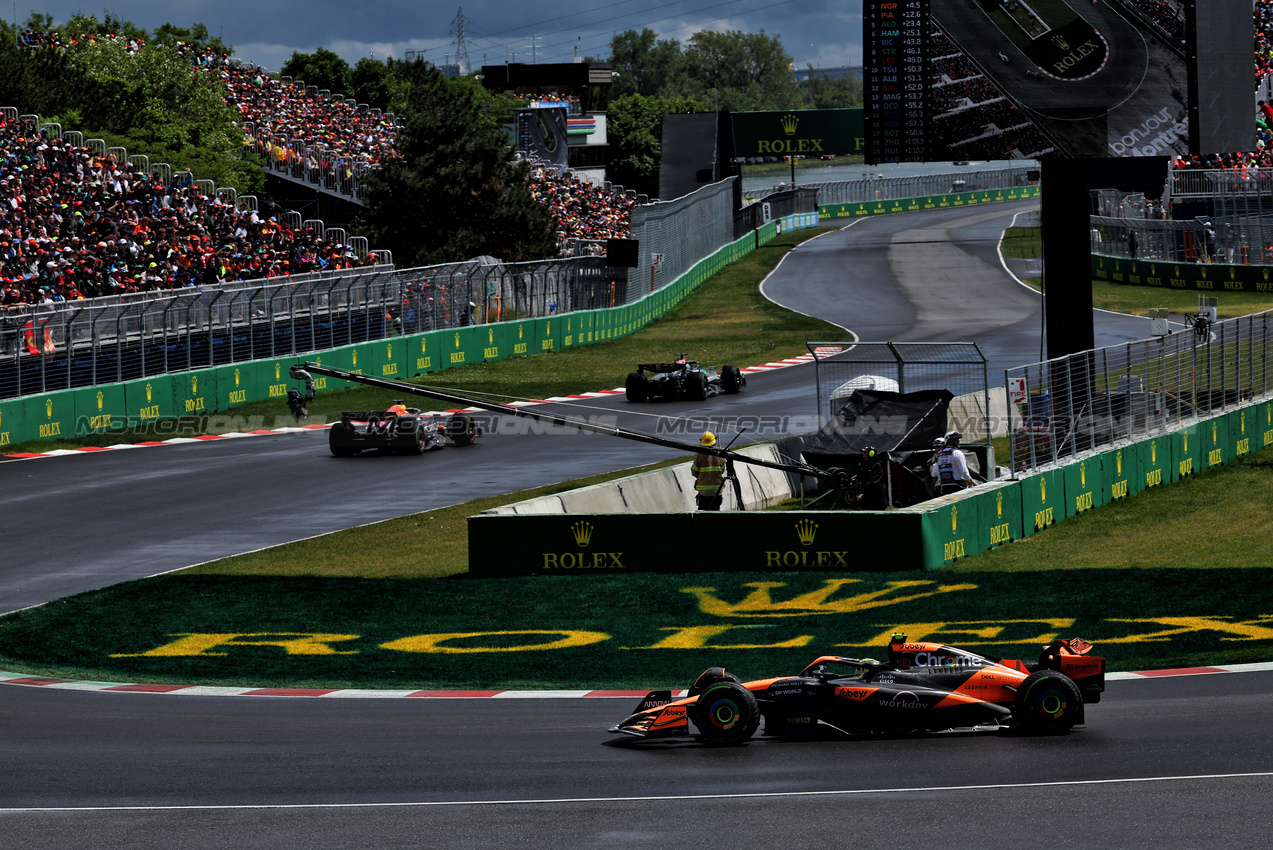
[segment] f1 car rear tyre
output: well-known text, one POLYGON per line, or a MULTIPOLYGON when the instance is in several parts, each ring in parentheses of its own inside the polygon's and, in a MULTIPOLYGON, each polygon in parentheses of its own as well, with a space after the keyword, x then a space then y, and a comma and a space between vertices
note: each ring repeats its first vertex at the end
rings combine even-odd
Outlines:
POLYGON ((329 447, 332 454, 336 457, 351 457, 359 451, 351 445, 353 427, 343 421, 334 423, 329 430, 329 447))
POLYGON ((419 456, 423 454, 428 444, 428 438, 423 423, 417 422, 413 436, 415 441, 409 451, 410 454, 419 456))
POLYGON ((741 744, 752 737, 759 725, 761 717, 756 699, 747 688, 737 682, 721 681, 705 689, 691 708, 691 717, 703 740, 709 746, 732 746, 741 744))
POLYGON ((691 372, 686 376, 685 383, 686 394, 691 400, 700 401, 705 401, 708 397, 708 378, 706 374, 702 372, 691 372))
POLYGON ((625 396, 630 403, 639 403, 647 401, 649 397, 648 379, 641 372, 632 372, 627 375, 625 382, 625 396))
POLYGON ((721 376, 721 383, 724 393, 729 394, 736 394, 741 391, 743 384, 741 373, 739 367, 732 365, 726 365, 722 367, 721 376))
POLYGON ((1072 679, 1057 671, 1045 669, 1037 671, 1026 678, 1018 689, 1013 710, 1013 726, 1019 731, 1031 734, 1060 734, 1068 731, 1081 719, 1083 706, 1081 693, 1072 679))
POLYGON ((471 446, 474 441, 475 428, 471 419, 463 415, 456 415, 451 417, 446 426, 446 432, 456 446, 471 446))

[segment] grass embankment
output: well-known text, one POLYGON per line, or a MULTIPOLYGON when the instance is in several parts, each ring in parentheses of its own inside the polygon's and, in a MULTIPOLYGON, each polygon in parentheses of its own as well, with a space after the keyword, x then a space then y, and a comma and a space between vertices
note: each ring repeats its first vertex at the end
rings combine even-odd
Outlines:
MULTIPOLYGON (((1160 287, 1136 286, 1093 279, 1093 306, 1100 309, 1147 317, 1151 309, 1166 307, 1174 314, 1192 315, 1197 313, 1199 291, 1167 289, 1160 287)), ((1225 292, 1219 296, 1217 310, 1220 320, 1273 309, 1273 295, 1266 293, 1225 292)), ((1002 244, 1004 256, 1025 259, 1038 259, 1042 257, 1041 227, 1016 227, 1006 230, 1002 244)), ((1041 278, 1028 278, 1023 281, 1036 290, 1042 290, 1043 284, 1041 278)))
MULTIPOLYGON (((682 353, 714 367, 727 363, 749 366, 806 353, 805 340, 838 339, 844 335, 843 328, 780 308, 760 295, 756 286, 796 245, 835 228, 827 227, 786 232, 713 276, 670 313, 625 338, 563 350, 450 369, 410 381, 500 401, 541 398, 619 387, 638 362, 663 361, 682 353)), ((385 409, 397 395, 391 391, 365 387, 320 394, 309 404, 309 423, 339 420, 341 411, 385 409)), ((28 442, 5 449, 7 453, 36 452, 195 436, 205 431, 189 430, 176 433, 152 427, 144 430, 112 432, 72 440, 28 442)), ((247 403, 225 412, 257 429, 297 425, 282 400, 247 403)), ((452 405, 417 396, 411 398, 411 405, 428 410, 444 409, 452 405)))
POLYGON ((1055 635, 1087 637, 1109 659, 1110 669, 1146 669, 1267 659, 1273 628, 1264 593, 1234 593, 1236 587, 1261 587, 1273 571, 1167 569, 970 575, 859 573, 850 578, 825 573, 569 576, 482 580, 381 580, 171 575, 123 584, 0 619, 0 668, 56 677, 283 687, 434 689, 685 688, 703 668, 721 665, 746 678, 796 673, 820 653, 881 658, 893 630, 904 631, 910 638, 973 647, 995 656, 1033 658, 1055 635))

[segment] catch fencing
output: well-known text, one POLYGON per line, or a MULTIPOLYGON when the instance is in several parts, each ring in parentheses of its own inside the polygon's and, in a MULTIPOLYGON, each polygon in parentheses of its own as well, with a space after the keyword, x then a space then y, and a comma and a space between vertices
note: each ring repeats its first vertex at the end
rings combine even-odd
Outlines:
POLYGON ((703 187, 688 195, 672 201, 657 201, 636 207, 631 212, 628 239, 640 240, 638 266, 630 271, 621 303, 632 302, 673 282, 699 261, 734 239, 733 226, 734 183, 737 178, 731 178, 703 187))
MULTIPOLYGON (((1039 183, 1038 165, 1031 167, 963 171, 921 176, 866 178, 854 181, 801 183, 799 188, 818 190, 818 204, 825 205, 866 203, 980 191, 1005 190, 1039 183)), ((783 185, 774 187, 773 192, 789 190, 792 186, 783 185)))
POLYGON ((603 257, 580 257, 524 263, 470 262, 396 270, 386 265, 367 270, 315 274, 33 306, 25 305, 0 313, 0 399, 124 381, 230 363, 308 353, 369 341, 480 324, 549 317, 631 304, 673 282, 733 241, 732 179, 702 189, 678 201, 640 206, 633 212, 633 237, 642 240, 641 266, 634 270, 610 268, 603 257))
POLYGON ((856 389, 907 393, 928 390, 948 390, 956 397, 951 406, 948 420, 954 428, 961 431, 966 442, 989 442, 991 435, 991 415, 987 359, 975 343, 869 342, 811 342, 806 344, 814 357, 819 424, 824 424, 833 418, 856 389))
POLYGON ((1006 370, 1005 377, 1013 437, 1011 451, 1013 470, 1025 473, 1055 466, 1082 454, 1167 433, 1205 418, 1246 406, 1268 396, 1273 386, 1270 364, 1273 353, 1273 311, 1190 328, 1144 340, 1102 348, 1006 370))

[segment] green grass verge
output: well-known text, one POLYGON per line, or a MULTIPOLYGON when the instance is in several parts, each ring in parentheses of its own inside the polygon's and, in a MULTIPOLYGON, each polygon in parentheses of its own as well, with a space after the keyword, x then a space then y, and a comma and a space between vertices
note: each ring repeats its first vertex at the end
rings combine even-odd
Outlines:
MULTIPOLYGON (((411 381, 500 401, 565 395, 621 387, 625 377, 640 362, 669 359, 682 352, 706 364, 749 366, 806 353, 804 342, 817 339, 837 339, 845 334, 843 328, 781 308, 759 295, 758 284, 796 245, 835 228, 825 227, 787 232, 712 276, 670 313, 625 338, 570 349, 459 367, 411 381)), ((342 411, 384 409, 396 396, 392 391, 362 387, 321 394, 309 404, 309 422, 334 421, 342 411)), ((64 441, 34 441, 7 448, 8 453, 37 452, 192 436, 202 432, 165 433, 158 438, 153 429, 115 432, 64 441)), ((251 403, 232 408, 227 412, 257 428, 295 426, 284 403, 276 400, 251 403)), ((452 405, 414 396, 411 405, 425 409, 444 409, 452 405)))
MULTIPOLYGON (((1199 292, 1192 290, 1178 290, 1147 286, 1137 286, 1093 279, 1093 306, 1100 309, 1147 317, 1151 309, 1164 307, 1177 314, 1188 315, 1197 313, 1199 292)), ((1273 309, 1273 296, 1268 293, 1226 292, 1220 294, 1217 312, 1221 319, 1253 314, 1273 309)), ((1007 258, 1037 259, 1042 257, 1041 227, 1016 227, 1006 230, 1001 249, 1007 258)), ((1042 292, 1042 281, 1038 278, 1029 278, 1023 282, 1042 292)))
POLYGON ((722 664, 745 678, 796 672, 820 653, 881 657, 891 632, 973 648, 1002 657, 1032 657, 1055 635, 1092 639, 1114 671, 1266 660, 1273 645, 1273 623, 1264 593, 1234 591, 1268 586, 1273 571, 1164 569, 999 574, 863 573, 848 577, 806 573, 726 573, 489 579, 353 579, 166 575, 72 597, 0 619, 0 668, 68 678, 264 686, 454 689, 513 689, 685 687, 701 669, 722 664))

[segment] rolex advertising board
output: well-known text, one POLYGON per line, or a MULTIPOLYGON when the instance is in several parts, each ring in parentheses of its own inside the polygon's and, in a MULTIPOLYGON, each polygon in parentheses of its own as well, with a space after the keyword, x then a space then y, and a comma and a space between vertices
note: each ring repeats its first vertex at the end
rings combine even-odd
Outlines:
POLYGON ((1064 502, 1064 482, 1061 470, 1049 470, 1020 480, 1022 499, 1023 525, 1023 533, 1027 535, 1043 530, 1066 517, 1064 502))
POLYGON ((75 436, 94 434, 127 427, 129 423, 126 414, 125 392, 122 385, 113 384, 75 390, 75 436))
POLYGON ((1228 428, 1230 444, 1232 448, 1232 458, 1238 458, 1260 448, 1259 440, 1255 438, 1257 434, 1256 424, 1258 420, 1259 408, 1244 408, 1233 412, 1228 415, 1228 428))
POLYGON ((27 399, 7 399, 0 401, 0 448, 13 446, 36 437, 34 433, 29 434, 26 430, 26 412, 33 402, 27 399))
POLYGON ((1134 446, 1127 446, 1100 455, 1103 478, 1102 485, 1105 490, 1104 502, 1118 501, 1143 490, 1143 480, 1139 472, 1139 450, 1134 446))
POLYGON ((815 158, 823 154, 863 154, 865 140, 864 109, 852 109, 837 109, 736 112, 731 115, 735 157, 780 156, 796 155, 815 158))
POLYGON ((25 427, 27 439, 51 439, 68 438, 74 436, 75 416, 75 390, 43 394, 26 399, 25 427))
POLYGON ((1171 481, 1177 481, 1202 470, 1202 455, 1201 448, 1202 442, 1200 426, 1196 424, 1182 428, 1171 435, 1172 451, 1171 481))
POLYGON ((1202 436, 1201 465, 1204 470, 1222 465, 1230 460, 1233 454, 1233 447, 1229 440, 1228 415, 1222 415, 1204 421, 1199 425, 1202 436))
POLYGON ((1142 441, 1133 447, 1137 451, 1138 479, 1139 487, 1132 491, 1137 492, 1161 485, 1172 480, 1171 471, 1171 439, 1165 436, 1142 441))
POLYGON ((1065 491, 1065 518, 1070 518, 1078 514, 1102 505, 1108 501, 1108 494, 1103 486, 1103 468, 1101 456, 1097 455, 1067 465, 1062 469, 1065 491))
POLYGON ((172 375, 158 375, 151 378, 138 380, 124 384, 126 404, 125 413, 133 427, 145 427, 162 419, 176 416, 177 412, 173 405, 172 384, 172 375))
POLYGON ((602 514, 585 516, 560 514, 532 515, 479 515, 468 518, 470 574, 476 577, 579 574, 594 575, 632 572, 677 571, 690 556, 692 536, 690 531, 691 513, 659 515, 602 514))
POLYGON ((698 512, 693 515, 693 544, 690 562, 696 570, 728 571, 827 570, 876 571, 894 569, 901 562, 917 568, 923 554, 920 516, 899 511, 881 512, 698 512))
POLYGON ((216 411, 219 395, 217 388, 219 369, 207 369, 186 373, 182 373, 171 376, 171 390, 174 409, 178 415, 197 415, 216 411))
POLYGON ((1265 402, 1254 408, 1257 444, 1260 449, 1273 446, 1273 402, 1265 402))

